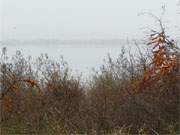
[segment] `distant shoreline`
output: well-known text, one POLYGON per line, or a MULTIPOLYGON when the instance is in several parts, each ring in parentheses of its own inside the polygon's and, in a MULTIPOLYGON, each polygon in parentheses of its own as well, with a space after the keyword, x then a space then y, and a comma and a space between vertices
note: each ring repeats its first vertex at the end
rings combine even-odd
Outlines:
POLYGON ((135 44, 135 42, 139 44, 141 44, 145 42, 146 41, 140 40, 130 40, 116 39, 100 40, 46 40, 42 39, 44 40, 13 40, 1 41, 0 43, 5 45, 31 45, 35 44, 42 45, 120 45, 135 44))

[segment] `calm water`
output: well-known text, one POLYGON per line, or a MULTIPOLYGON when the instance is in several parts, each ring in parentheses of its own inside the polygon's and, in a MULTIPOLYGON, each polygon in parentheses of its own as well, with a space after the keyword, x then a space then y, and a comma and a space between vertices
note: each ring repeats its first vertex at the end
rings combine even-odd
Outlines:
POLYGON ((122 47, 122 45, 7 45, 5 46, 5 45, 0 48, 6 47, 8 51, 8 55, 12 55, 16 53, 17 50, 21 51, 24 56, 26 57, 30 55, 34 58, 38 57, 39 56, 43 53, 47 53, 50 58, 56 61, 60 60, 60 57, 63 56, 63 57, 68 63, 69 67, 71 67, 72 71, 75 73, 81 73, 86 76, 87 75, 91 73, 92 68, 98 69, 103 63, 104 58, 107 58, 108 53, 110 54, 112 58, 114 58, 118 57, 122 47))

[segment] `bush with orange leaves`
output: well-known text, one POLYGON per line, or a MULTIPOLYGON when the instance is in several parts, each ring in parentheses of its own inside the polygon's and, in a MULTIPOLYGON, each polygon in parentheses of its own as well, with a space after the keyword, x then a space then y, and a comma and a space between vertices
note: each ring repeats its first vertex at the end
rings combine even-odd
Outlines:
MULTIPOLYGON (((129 133, 125 134, 140 134, 138 133, 155 134, 157 133, 162 134, 176 134, 180 133, 179 128, 179 102, 180 86, 179 82, 180 78, 179 73, 179 53, 174 44, 170 44, 167 40, 166 43, 162 43, 167 48, 166 53, 168 54, 161 55, 162 49, 160 44, 160 50, 153 50, 151 58, 148 54, 141 53, 136 60, 136 56, 129 56, 129 58, 125 57, 123 49, 122 53, 117 59, 113 60, 110 58, 108 59, 107 64, 102 66, 100 71, 95 74, 92 82, 91 83, 92 86, 89 91, 88 95, 91 102, 89 107, 92 117, 97 119, 90 120, 98 131, 109 130, 113 129, 113 127, 123 127, 124 125, 128 125, 125 129, 129 128, 129 133), (141 129, 142 127, 142 133, 136 129, 141 129), (156 54, 159 52, 161 54, 156 54), (173 129, 168 129, 171 127, 173 129), (163 63, 162 58, 164 61, 163 63)), ((157 45, 154 41, 152 46, 157 45)), ((161 36, 159 35, 153 35, 156 36, 161 36)), ((152 39, 155 37, 151 37, 152 39)))
POLYGON ((166 35, 164 31, 158 32, 154 31, 153 35, 152 33, 151 35, 150 42, 147 44, 152 46, 152 51, 153 55, 152 58, 152 62, 150 63, 151 67, 150 68, 144 75, 142 82, 140 82, 140 88, 144 88, 155 83, 167 75, 172 72, 177 68, 179 68, 178 57, 178 50, 179 50, 174 41, 175 40, 170 40, 168 36, 166 35))

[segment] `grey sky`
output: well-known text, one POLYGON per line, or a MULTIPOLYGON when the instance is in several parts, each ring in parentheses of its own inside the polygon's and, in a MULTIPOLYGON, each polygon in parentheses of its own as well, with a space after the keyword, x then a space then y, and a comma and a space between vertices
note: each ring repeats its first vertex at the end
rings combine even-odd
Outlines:
POLYGON ((135 37, 138 38, 142 37, 143 33, 142 27, 146 26, 150 26, 154 25, 153 19, 146 16, 138 16, 138 13, 146 11, 151 12, 158 15, 161 13, 161 5, 166 4, 166 14, 165 19, 167 22, 167 26, 171 26, 174 30, 176 25, 180 24, 180 15, 177 14, 178 10, 178 0, 1 0, 1 8, 2 6, 1 15, 1 38, 6 39, 32 39, 43 38, 53 39, 51 38, 60 39, 102 39, 125 38, 131 38, 135 37))

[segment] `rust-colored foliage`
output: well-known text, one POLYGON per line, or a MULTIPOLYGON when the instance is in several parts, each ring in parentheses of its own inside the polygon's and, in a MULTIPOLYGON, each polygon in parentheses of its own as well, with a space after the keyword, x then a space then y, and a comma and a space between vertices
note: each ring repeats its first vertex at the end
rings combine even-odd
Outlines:
POLYGON ((151 65, 149 70, 144 74, 143 78, 138 85, 139 85, 139 90, 141 90, 151 85, 160 80, 165 76, 171 72, 176 68, 177 64, 177 56, 176 49, 177 49, 175 46, 174 40, 170 40, 168 36, 166 35, 164 31, 160 32, 161 33, 155 32, 153 33, 150 38, 150 43, 149 41, 148 45, 152 46, 152 54, 153 52, 152 62, 149 64, 151 65))
MULTIPOLYGON (((39 88, 38 81, 36 80, 34 80, 30 78, 25 78, 21 77, 19 78, 10 78, 14 80, 13 81, 12 83, 9 83, 9 87, 6 89, 4 93, 1 93, 0 101, 2 99, 3 99, 6 94, 9 94, 7 93, 11 90, 15 90, 14 91, 20 88, 17 88, 16 84, 19 82, 22 82, 30 84, 32 87, 35 87, 39 89, 40 92, 40 86, 39 88)), ((11 75, 7 74, 11 77, 13 77, 13 75, 11 75)), ((11 74, 13 74, 12 72, 11 74)))
POLYGON ((20 78, 16 81, 20 81, 23 82, 28 83, 33 87, 34 86, 38 88, 40 91, 40 88, 38 84, 38 81, 36 80, 34 80, 30 78, 20 78))

